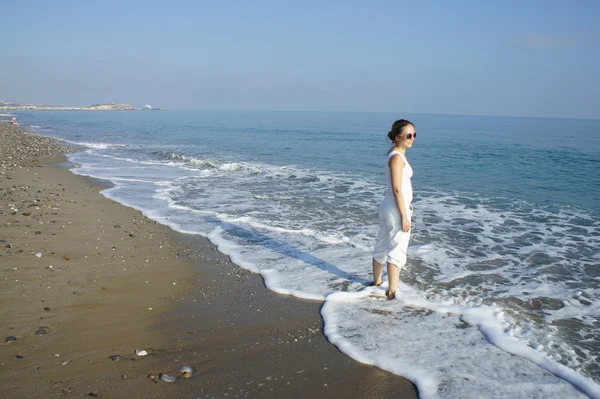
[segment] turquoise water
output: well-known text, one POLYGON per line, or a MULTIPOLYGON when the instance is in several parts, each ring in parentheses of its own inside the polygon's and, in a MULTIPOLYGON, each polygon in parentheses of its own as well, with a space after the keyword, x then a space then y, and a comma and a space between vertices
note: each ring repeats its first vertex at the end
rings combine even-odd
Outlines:
MULTIPOLYGON (((414 184, 428 187, 466 190, 488 195, 501 195, 509 198, 534 200, 546 204, 556 203, 580 206, 595 210, 600 210, 600 120, 591 120, 410 114, 402 114, 404 118, 415 121, 420 136, 409 157, 419 171, 414 184)), ((359 173, 382 174, 378 158, 386 149, 385 134, 398 115, 382 113, 358 113, 203 111, 164 111, 160 112, 123 112, 118 114, 61 112, 28 115, 32 124, 53 125, 68 140, 86 140, 92 133, 112 142, 124 138, 138 144, 163 147, 166 141, 175 146, 190 147, 190 153, 195 153, 195 147, 250 161, 262 161, 283 165, 291 163, 302 166, 312 166, 359 173)))
POLYGON ((540 385, 550 387, 543 397, 574 397, 573 385, 593 397, 600 396, 600 253, 600 120, 589 120, 380 113, 196 111, 137 112, 25 112, 17 115, 24 128, 84 145, 86 149, 69 157, 82 166, 73 172, 108 179, 117 184, 102 194, 143 211, 146 215, 177 230, 206 236, 241 266, 262 274, 268 287, 280 293, 326 301, 323 314, 328 337, 352 357, 411 378, 421 388, 423 397, 489 396, 491 390, 499 397, 534 397, 540 385), (394 303, 382 300, 382 292, 364 288, 370 277, 370 253, 377 230, 377 210, 385 192, 384 161, 388 147, 385 137, 393 121, 401 117, 414 121, 419 136, 407 156, 414 170, 415 215, 408 263, 402 273, 402 296, 394 303), (402 335, 393 348, 380 351, 372 347, 372 339, 381 329, 402 335), (452 360, 452 368, 437 366, 440 358, 452 360), (532 391, 523 388, 523 375, 528 376, 532 391), (411 348, 438 348, 428 355, 425 349, 413 353, 411 348), (347 293, 347 300, 331 294, 347 293), (492 369, 483 373, 483 362, 492 369), (479 310, 486 317, 472 317, 479 310), (459 375, 474 376, 467 381, 459 375))

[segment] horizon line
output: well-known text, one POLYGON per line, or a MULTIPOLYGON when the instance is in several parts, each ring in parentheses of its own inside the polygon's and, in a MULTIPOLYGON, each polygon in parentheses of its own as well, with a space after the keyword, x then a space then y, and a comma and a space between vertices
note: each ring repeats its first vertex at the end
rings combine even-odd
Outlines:
MULTIPOLYGON (((311 110, 289 109, 256 109, 222 108, 162 108, 161 111, 219 111, 223 112, 227 111, 234 112, 295 112, 318 113, 375 113, 388 114, 397 113, 397 111, 368 111, 346 110, 311 110)), ((600 117, 586 117, 564 116, 551 116, 529 115, 481 114, 459 113, 429 112, 425 112, 403 111, 404 114, 427 115, 456 116, 491 117, 516 118, 564 119, 585 120, 600 121, 600 117)), ((51 110, 38 109, 34 110, 4 110, 7 111, 22 112, 51 111, 61 111, 59 110, 51 110)), ((70 110, 78 112, 103 112, 102 110, 70 110)), ((88 106, 80 106, 58 105, 63 107, 70 107, 75 108, 88 106)), ((135 108, 135 110, 143 110, 140 108, 135 108)), ((30 104, 33 105, 45 105, 43 104, 30 104)), ((107 110, 105 112, 115 112, 107 110)), ((57 105, 47 105, 50 106, 57 106, 57 105)), ((68 112, 67 110, 62 112, 68 112)))

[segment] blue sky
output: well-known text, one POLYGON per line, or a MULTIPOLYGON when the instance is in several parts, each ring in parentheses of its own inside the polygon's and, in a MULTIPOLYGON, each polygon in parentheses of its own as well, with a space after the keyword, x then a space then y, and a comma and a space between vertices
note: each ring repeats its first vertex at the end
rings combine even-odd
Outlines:
POLYGON ((0 27, 0 99, 52 104, 81 105, 103 102, 129 103, 138 108, 147 103, 157 107, 185 109, 206 109, 359 111, 600 118, 600 1, 571 0, 559 1, 323 1, 124 1, 0 1, 2 20, 0 27))

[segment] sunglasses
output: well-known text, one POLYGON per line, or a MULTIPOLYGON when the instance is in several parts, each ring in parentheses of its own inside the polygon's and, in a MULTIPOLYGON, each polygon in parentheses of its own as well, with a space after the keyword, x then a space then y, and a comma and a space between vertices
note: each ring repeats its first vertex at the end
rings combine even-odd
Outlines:
POLYGON ((414 137, 416 140, 417 134, 417 132, 415 132, 413 136, 413 134, 411 133, 409 133, 404 136, 403 137, 410 140, 411 139, 414 137))

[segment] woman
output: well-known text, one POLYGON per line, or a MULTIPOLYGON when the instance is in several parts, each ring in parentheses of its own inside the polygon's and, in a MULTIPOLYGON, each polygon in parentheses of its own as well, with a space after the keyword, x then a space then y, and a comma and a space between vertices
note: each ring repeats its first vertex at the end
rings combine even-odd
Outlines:
POLYGON ((388 281, 388 290, 386 294, 389 299, 394 299, 399 282, 400 270, 405 264, 407 258, 406 254, 410 237, 412 209, 412 190, 411 179, 413 171, 406 158, 406 150, 412 147, 416 134, 414 126, 411 122, 403 119, 394 122, 391 130, 387 136, 392 142, 392 146, 387 155, 387 164, 386 173, 388 189, 385 197, 381 205, 379 214, 380 226, 372 261, 374 285, 378 286, 382 284, 383 263, 387 263, 388 281))

